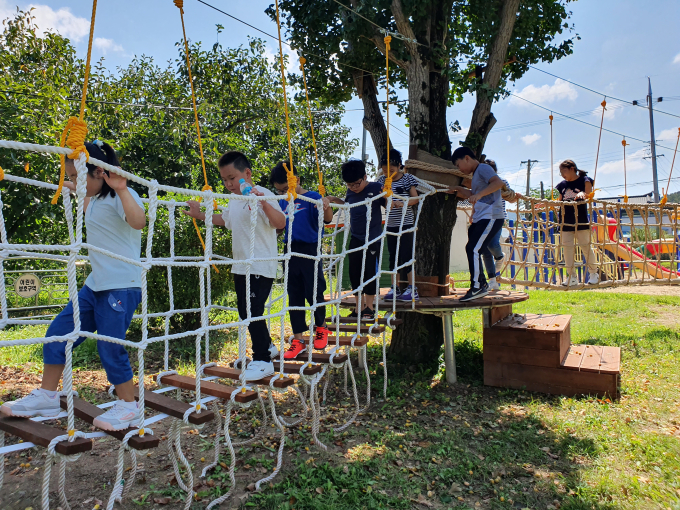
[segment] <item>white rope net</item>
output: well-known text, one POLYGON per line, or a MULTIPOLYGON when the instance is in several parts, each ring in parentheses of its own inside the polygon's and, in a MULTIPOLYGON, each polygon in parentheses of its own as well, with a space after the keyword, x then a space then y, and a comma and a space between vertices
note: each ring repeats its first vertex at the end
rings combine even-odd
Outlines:
MULTIPOLYGON (((278 196, 246 196, 189 190, 158 184, 82 154, 74 161, 78 176, 75 197, 75 216, 70 191, 64 187, 62 204, 69 235, 62 245, 12 243, 7 236, 0 195, 0 328, 51 323, 43 318, 9 317, 5 284, 4 263, 20 258, 50 261, 66 265, 69 299, 73 307, 75 329, 68 335, 3 341, 0 347, 24 346, 66 341, 66 363, 63 375, 63 390, 68 402, 66 413, 68 434, 59 440, 72 440, 76 437, 103 437, 103 432, 85 434, 75 430, 72 344, 81 337, 116 343, 138 351, 139 406, 144 406, 145 384, 144 353, 153 344, 163 344, 163 371, 156 377, 160 386, 163 375, 176 374, 171 365, 173 343, 188 338, 195 341, 195 388, 192 405, 184 417, 185 423, 191 411, 200 413, 208 402, 214 401, 218 430, 215 441, 215 466, 218 459, 221 443, 225 444, 231 457, 230 474, 232 489, 209 505, 214 506, 228 497, 233 489, 235 456, 229 430, 232 409, 251 405, 238 403, 234 397, 240 392, 255 390, 266 419, 265 402, 258 393, 266 390, 274 424, 281 433, 276 468, 272 474, 258 483, 271 479, 280 470, 286 428, 305 421, 307 410, 311 410, 313 439, 319 447, 326 448, 318 438, 320 424, 319 383, 331 369, 343 369, 351 377, 355 409, 348 421, 334 430, 338 432, 349 426, 360 412, 370 404, 370 375, 366 362, 364 367, 367 383, 366 407, 360 405, 350 354, 356 340, 362 336, 362 323, 358 319, 350 345, 345 347, 347 362, 335 363, 333 358, 341 353, 340 306, 343 300, 375 287, 382 274, 397 275, 404 267, 412 267, 411 284, 415 286, 415 242, 418 220, 425 198, 436 191, 428 184, 420 181, 418 198, 387 196, 386 210, 390 211, 393 200, 416 201, 414 226, 404 225, 408 207, 402 207, 400 227, 397 232, 388 232, 386 221, 378 238, 369 239, 369 228, 362 245, 350 250, 350 210, 355 207, 366 207, 368 227, 371 221, 371 202, 385 197, 385 193, 356 204, 332 204, 340 220, 325 230, 322 214, 318 214, 318 252, 314 255, 291 253, 295 203, 290 198, 288 209, 288 247, 273 259, 259 257, 254 235, 259 202, 280 200, 278 196), (85 251, 99 253, 141 268, 141 313, 133 317, 141 321, 140 341, 121 339, 81 330, 76 268, 88 259, 85 251), (147 210, 146 244, 139 260, 128 259, 85 242, 83 235, 87 172, 86 162, 123 176, 146 191, 145 206, 147 210), (238 330, 238 357, 234 366, 243 368, 247 361, 247 328, 254 320, 267 320, 270 331, 273 320, 279 322, 278 361, 281 372, 274 375, 268 385, 259 387, 246 381, 242 370, 231 400, 220 410, 215 397, 201 397, 201 381, 218 379, 204 376, 203 370, 213 365, 210 358, 211 333, 238 330), (330 361, 314 376, 305 375, 305 369, 315 365, 310 341, 307 358, 299 367, 298 382, 309 388, 307 405, 301 391, 295 386, 296 396, 302 400, 305 417, 289 424, 277 413, 273 396, 275 381, 283 377, 286 317, 291 309, 313 314, 320 305, 329 307, 335 334, 329 338, 330 361), (231 202, 250 206, 250 250, 248 260, 235 260, 226 254, 214 252, 212 214, 223 211, 231 202), (211 270, 232 267, 236 264, 246 267, 246 317, 226 323, 211 320, 214 312, 238 312, 237 308, 214 304, 211 292, 211 270), (180 196, 200 201, 206 214, 204 254, 194 256, 176 256, 175 235, 178 210, 188 205, 185 201, 165 198, 180 196), (283 281, 270 296, 263 316, 253 316, 251 308, 250 277, 253 264, 272 260, 283 263, 283 281), (292 255, 315 260, 313 302, 306 306, 290 306, 287 293, 289 261, 292 255), (200 293, 200 307, 184 308, 173 299, 173 269, 194 268, 200 293), (414 237, 410 260, 384 271, 381 266, 386 236, 397 236, 397 254, 400 250, 401 236, 411 231, 414 237), (169 295, 169 309, 162 311, 150 311, 147 278, 151 271, 166 271, 169 295), (353 291, 342 289, 342 275, 346 257, 352 251, 363 252, 361 285, 353 291), (154 242, 160 207, 166 211, 169 233, 169 253, 155 257, 154 242), (171 333, 171 318, 191 313, 200 313, 200 327, 171 333), (380 243, 376 275, 365 281, 363 277, 368 245, 380 243), (331 289, 325 302, 317 302, 316 275, 321 270, 331 289), (150 321, 163 323, 162 333, 150 327, 150 321)), ((169 444, 172 462, 178 483, 187 491, 187 509, 193 497, 193 477, 190 469, 185 469, 186 480, 182 481, 178 464, 189 467, 180 445, 179 422, 174 419, 169 444)), ((137 428, 127 434, 118 461, 118 475, 107 508, 123 497, 122 473, 127 441, 136 434, 154 433, 148 426, 169 416, 160 414, 145 419, 143 412, 137 428)), ((49 154, 69 154, 71 149, 1 140, 0 148, 49 154)), ((4 179, 24 185, 55 190, 55 185, 12 175, 6 170, 4 179)), ((368 333, 375 336, 381 302, 377 293, 374 301, 375 319, 368 333)), ((387 388, 386 342, 383 334, 384 393, 387 388)), ((48 508, 49 482, 47 477, 43 487, 43 507, 48 508)), ((313 202, 320 212, 324 206, 321 201, 298 195, 298 200, 313 202)), ((17 449, 18 445, 5 446, 3 433, 0 456, 17 449)), ((132 479, 136 471, 136 453, 131 449, 132 479)), ((60 484, 61 503, 66 504, 62 477, 60 484)), ((387 311, 396 314, 396 295, 387 311)), ((155 391, 166 392, 176 389, 169 386, 155 391)), ((312 320, 309 339, 314 337, 314 324, 312 320)), ((55 453, 48 458, 49 466, 56 458, 55 453)), ((362 346, 362 356, 366 361, 366 346, 362 346)), ((23 442, 22 447, 34 446, 23 442)))

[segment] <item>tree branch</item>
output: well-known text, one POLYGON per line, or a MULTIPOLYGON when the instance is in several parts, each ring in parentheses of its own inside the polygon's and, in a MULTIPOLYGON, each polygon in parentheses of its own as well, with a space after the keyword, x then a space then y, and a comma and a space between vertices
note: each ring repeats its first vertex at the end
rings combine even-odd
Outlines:
MULTIPOLYGON (((404 14, 401 0, 392 0, 391 8, 399 33, 409 39, 416 40, 416 36, 412 28, 410 23, 404 14)), ((417 44, 412 42, 404 42, 412 57, 416 57, 418 51, 417 44)))
MULTIPOLYGON (((376 46, 379 51, 385 56, 386 50, 386 46, 384 42, 384 36, 381 34, 376 34, 370 39, 376 46)), ((389 55, 389 59, 398 66, 406 71, 408 69, 410 64, 407 61, 399 59, 395 57, 392 50, 389 55)))

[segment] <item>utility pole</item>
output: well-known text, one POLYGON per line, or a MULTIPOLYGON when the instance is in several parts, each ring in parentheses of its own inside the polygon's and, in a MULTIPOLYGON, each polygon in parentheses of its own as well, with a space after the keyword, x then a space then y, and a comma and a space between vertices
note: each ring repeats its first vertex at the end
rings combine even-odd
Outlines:
POLYGON ((650 122, 650 136, 651 154, 653 177, 654 202, 658 203, 660 199, 659 196, 658 177, 657 170, 657 160, 655 138, 653 113, 651 80, 648 76, 648 94, 647 99, 650 122))
MULTIPOLYGON (((533 160, 529 159, 526 161, 522 161, 521 164, 527 163, 527 176, 526 193, 525 195, 528 199, 530 196, 530 177, 531 167, 533 163, 537 163, 539 161, 537 160, 533 160)), ((530 208, 530 203, 527 199, 527 201, 525 201, 525 208, 528 209, 530 208)))
POLYGON ((543 199, 545 198, 544 185, 543 181, 540 181, 540 187, 541 199, 543 199))
POLYGON ((367 131, 365 127, 363 127, 362 146, 362 160, 365 164, 367 160, 366 147, 366 143, 367 131))

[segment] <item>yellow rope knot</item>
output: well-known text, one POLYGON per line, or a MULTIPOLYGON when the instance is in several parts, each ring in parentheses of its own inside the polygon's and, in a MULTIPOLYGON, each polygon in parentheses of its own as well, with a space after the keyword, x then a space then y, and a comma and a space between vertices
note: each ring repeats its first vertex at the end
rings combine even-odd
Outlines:
MULTIPOLYGON (((85 153, 89 159, 89 154, 85 147, 85 141, 88 131, 86 122, 75 117, 70 117, 62 133, 60 141, 60 147, 67 146, 73 150, 68 156, 69 159, 75 159, 79 157, 81 153, 85 153)), ((60 157, 61 167, 58 187, 51 201, 52 206, 56 204, 61 193, 63 187, 65 176, 65 158, 63 154, 60 157)))
POLYGON ((318 188, 319 193, 322 197, 326 195, 326 191, 325 186, 322 184, 321 179, 322 181, 322 176, 323 175, 319 174, 319 178, 320 182, 318 188))
POLYGON ((183 14, 183 0, 174 0, 174 5, 182 11, 183 14))
POLYGON ((304 57, 300 57, 299 60, 300 64, 299 68, 302 72, 304 70, 304 66, 306 62, 306 59, 304 57))
MULTIPOLYGON (((287 199, 290 200, 291 194, 295 198, 297 198, 296 188, 297 186, 297 178, 291 169, 289 169, 286 162, 283 162, 284 169, 286 170, 287 176, 288 190, 288 194, 287 199)), ((292 164, 291 167, 292 169, 292 164)))
POLYGON ((552 127, 553 118, 554 118, 552 114, 549 116, 550 124, 552 127))
POLYGON ((198 413, 201 409, 201 405, 200 404, 196 404, 195 408, 198 413))
POLYGON ((0 169, 0 181, 4 180, 5 174, 4 176, 4 171, 1 166, 0 169))
POLYGON ((601 106, 604 107, 602 108, 606 110, 606 104, 607 106, 606 100, 604 100, 601 102, 601 106))
POLYGON ((68 435, 69 437, 73 437, 75 435, 75 431, 76 430, 72 429, 68 431, 68 435))
POLYGON ((389 51, 390 51, 390 45, 392 38, 390 35, 386 35, 384 38, 384 42, 386 46, 386 50, 389 51))
POLYGON ((397 172, 395 171, 396 172, 390 174, 389 171, 389 157, 388 160, 388 177, 386 177, 383 187, 383 191, 386 193, 385 198, 392 196, 392 180, 394 176, 395 176, 397 172))
POLYGON ((30 172, 29 171, 29 164, 28 162, 26 163, 24 168, 26 173, 30 172))
POLYGON ((145 432, 144 428, 141 428, 139 431, 139 436, 144 437, 145 432))

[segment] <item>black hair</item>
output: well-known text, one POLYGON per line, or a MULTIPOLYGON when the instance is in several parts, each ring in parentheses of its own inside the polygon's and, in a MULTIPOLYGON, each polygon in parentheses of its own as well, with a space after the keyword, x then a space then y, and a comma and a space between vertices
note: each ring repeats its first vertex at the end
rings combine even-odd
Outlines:
POLYGON ((252 168, 251 164, 249 160, 243 153, 236 151, 229 151, 221 156, 218 162, 218 169, 228 165, 233 164, 234 167, 241 172, 243 172, 248 168, 252 168))
POLYGON ((362 178, 366 175, 366 167, 365 162, 357 159, 351 159, 346 162, 342 164, 341 168, 342 176, 344 182, 349 183, 355 182, 362 178))
MULTIPOLYGON (((105 142, 94 143, 86 142, 84 145, 90 157, 97 159, 110 165, 116 167, 120 167, 120 163, 115 151, 110 145, 105 142)), ((111 188, 105 180, 103 180, 102 187, 97 196, 104 199, 109 193, 112 198, 116 195, 115 191, 111 188)), ((94 176, 94 173, 97 167, 95 164, 87 163, 86 164, 89 176, 94 176)), ((110 175, 109 171, 105 170, 106 175, 110 175)))
MULTIPOLYGON (((400 167, 402 164, 402 156, 401 152, 395 149, 391 149, 389 152, 389 160, 390 166, 396 166, 400 167)), ((380 162, 381 166, 387 165, 387 155, 386 153, 382 155, 380 162)))
POLYGON ((468 147, 458 147, 453 153, 451 157, 451 162, 455 165, 458 160, 463 159, 467 156, 475 160, 479 160, 478 159, 472 150, 468 147))
POLYGON ((563 161, 559 164, 560 168, 564 167, 566 168, 570 168, 574 170, 578 173, 579 177, 583 177, 587 176, 587 172, 584 171, 579 169, 574 161, 570 159, 568 159, 563 161))
MULTIPOLYGON (((284 162, 288 168, 291 169, 290 161, 281 162, 277 163, 271 170, 269 181, 272 185, 276 183, 281 184, 287 183, 287 173, 284 167, 284 162)), ((293 174, 297 176, 297 169, 293 166, 292 168, 293 174)))
POLYGON ((491 159, 485 159, 484 163, 488 165, 497 173, 498 173, 498 171, 497 166, 495 161, 491 159))

